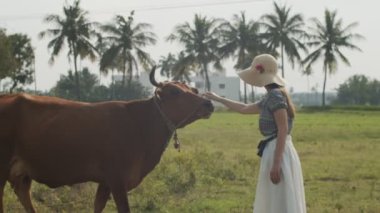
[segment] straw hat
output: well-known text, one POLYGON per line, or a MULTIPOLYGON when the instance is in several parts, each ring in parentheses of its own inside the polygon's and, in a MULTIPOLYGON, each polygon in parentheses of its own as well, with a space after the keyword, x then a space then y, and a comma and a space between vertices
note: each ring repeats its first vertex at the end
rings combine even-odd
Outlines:
POLYGON ((255 57, 250 67, 240 72, 238 72, 239 77, 245 82, 248 84, 259 87, 262 87, 272 83, 276 83, 280 86, 285 86, 285 80, 277 74, 278 68, 278 66, 276 60, 272 55, 267 54, 263 54, 255 57))

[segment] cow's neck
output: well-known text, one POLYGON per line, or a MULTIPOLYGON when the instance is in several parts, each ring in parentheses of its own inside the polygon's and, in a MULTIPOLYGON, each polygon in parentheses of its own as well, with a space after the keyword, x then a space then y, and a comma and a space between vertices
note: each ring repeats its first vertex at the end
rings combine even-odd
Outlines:
POLYGON ((148 143, 147 149, 149 157, 158 160, 160 159, 162 154, 165 150, 168 145, 173 133, 172 129, 169 129, 165 121, 156 106, 154 102, 153 98, 147 100, 146 105, 147 103, 147 115, 149 115, 149 121, 144 128, 149 128, 149 132, 153 134, 146 135, 148 143))
POLYGON ((157 135, 161 135, 160 139, 159 137, 160 142, 159 143, 162 147, 162 151, 164 151, 168 145, 172 136, 176 129, 175 125, 170 121, 168 117, 164 114, 162 110, 153 97, 152 99, 148 100, 151 102, 152 108, 151 113, 152 111, 152 117, 154 121, 153 124, 154 128, 158 130, 157 135))
POLYGON ((163 153, 167 147, 173 133, 168 127, 157 108, 155 104, 153 99, 149 99, 145 102, 147 106, 146 109, 146 115, 149 115, 149 123, 145 124, 147 125, 141 128, 148 128, 150 133, 145 136, 147 140, 147 147, 143 148, 146 150, 145 156, 146 155, 144 163, 145 164, 144 168, 144 172, 143 176, 150 172, 159 162, 163 153))

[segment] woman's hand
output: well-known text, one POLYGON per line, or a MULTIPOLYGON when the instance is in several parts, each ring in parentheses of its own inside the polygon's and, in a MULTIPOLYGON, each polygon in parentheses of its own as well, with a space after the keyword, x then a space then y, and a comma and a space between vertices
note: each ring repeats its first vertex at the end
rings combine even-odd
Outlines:
POLYGON ((280 165, 278 165, 274 164, 270 172, 270 178, 273 184, 278 184, 280 182, 281 178, 281 169, 280 165))
POLYGON ((256 114, 260 112, 260 110, 257 103, 251 104, 246 104, 231 100, 227 98, 223 97, 220 96, 212 92, 205 92, 202 96, 211 100, 219 102, 225 106, 229 109, 233 111, 238 112, 244 114, 256 114))
POLYGON ((218 95, 212 92, 206 92, 203 94, 201 95, 209 99, 220 102, 220 100, 223 98, 218 95))

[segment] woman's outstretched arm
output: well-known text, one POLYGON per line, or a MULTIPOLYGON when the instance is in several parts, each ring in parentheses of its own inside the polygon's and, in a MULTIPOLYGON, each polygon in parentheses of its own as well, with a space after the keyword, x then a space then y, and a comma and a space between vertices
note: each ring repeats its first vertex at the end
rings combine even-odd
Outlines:
POLYGON ((246 104, 228 99, 226 98, 224 98, 212 92, 207 92, 202 95, 210 99, 221 103, 227 107, 228 108, 236 112, 243 114, 256 114, 260 112, 260 109, 256 103, 252 104, 246 104))

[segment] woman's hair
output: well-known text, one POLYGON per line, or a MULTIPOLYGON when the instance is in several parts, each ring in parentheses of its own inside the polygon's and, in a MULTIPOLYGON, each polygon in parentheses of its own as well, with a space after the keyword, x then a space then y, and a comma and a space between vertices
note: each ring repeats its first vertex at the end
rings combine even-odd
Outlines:
POLYGON ((290 118, 294 118, 295 116, 295 107, 293 103, 289 94, 285 88, 286 87, 279 86, 278 84, 274 83, 264 86, 268 89, 276 89, 276 88, 280 89, 280 90, 285 97, 287 102, 288 107, 287 110, 288 115, 290 118))

